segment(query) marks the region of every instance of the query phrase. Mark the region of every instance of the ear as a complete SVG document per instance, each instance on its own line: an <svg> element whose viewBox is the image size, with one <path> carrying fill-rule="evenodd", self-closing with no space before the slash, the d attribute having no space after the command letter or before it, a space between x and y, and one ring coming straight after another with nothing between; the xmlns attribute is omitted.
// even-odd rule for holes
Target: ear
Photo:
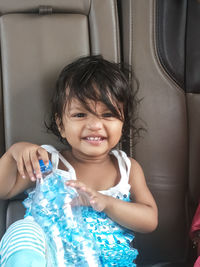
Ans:
<svg viewBox="0 0 200 267"><path fill-rule="evenodd" d="M59 129L60 134L64 139L65 137L63 127L62 121L57 115L55 119L57 125L58 131Z"/></svg>

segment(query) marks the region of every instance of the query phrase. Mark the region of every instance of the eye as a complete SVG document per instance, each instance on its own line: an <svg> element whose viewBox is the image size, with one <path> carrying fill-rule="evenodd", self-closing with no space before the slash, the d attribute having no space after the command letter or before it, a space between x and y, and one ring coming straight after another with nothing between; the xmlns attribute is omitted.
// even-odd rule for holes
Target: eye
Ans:
<svg viewBox="0 0 200 267"><path fill-rule="evenodd" d="M77 114L73 114L73 117L81 118L86 117L86 114L84 113L75 113Z"/></svg>
<svg viewBox="0 0 200 267"><path fill-rule="evenodd" d="M105 118L110 118L115 117L113 113L109 112L105 113L101 116Z"/></svg>

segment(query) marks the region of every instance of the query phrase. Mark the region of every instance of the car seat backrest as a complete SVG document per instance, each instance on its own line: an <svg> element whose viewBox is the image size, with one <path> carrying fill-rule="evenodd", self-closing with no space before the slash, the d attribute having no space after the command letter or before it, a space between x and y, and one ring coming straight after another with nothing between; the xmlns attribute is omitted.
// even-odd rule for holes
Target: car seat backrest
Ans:
<svg viewBox="0 0 200 267"><path fill-rule="evenodd" d="M139 111L139 116L142 120L146 131L134 149L130 151L143 167L147 182L156 200L159 211L159 225L155 232L145 235L137 235L136 240L140 253L138 261L142 266L151 266L159 262L172 263L176 266L190 266L186 264L190 255L189 248L191 244L189 240L188 231L195 206L200 195L200 166L199 162L200 148L200 82L199 69L200 55L199 51L200 43L198 26L200 22L200 1L181 1L177 0L169 1L121 0L120 4L122 9L121 17L123 37L123 53L125 61L131 64L136 77L139 82L139 97L141 101Z"/></svg>
<svg viewBox="0 0 200 267"><path fill-rule="evenodd" d="M2 86L0 90L0 116L1 120L0 141L0 150L1 154L14 143L20 141L27 141L39 144L45 144L50 143L61 149L59 141L51 135L46 133L44 122L47 118L49 105L48 104L58 75L62 68L73 60L81 56L92 54L101 54L107 59L119 62L120 58L120 51L118 21L117 5L115 0L76 0L66 1L34 0L24 1L20 0L16 2L6 0L0 2L0 25L1 29L0 33L1 51ZM23 209L20 203L22 195L11 200L0 202L2 215L0 213L0 236L13 221L23 216Z"/></svg>

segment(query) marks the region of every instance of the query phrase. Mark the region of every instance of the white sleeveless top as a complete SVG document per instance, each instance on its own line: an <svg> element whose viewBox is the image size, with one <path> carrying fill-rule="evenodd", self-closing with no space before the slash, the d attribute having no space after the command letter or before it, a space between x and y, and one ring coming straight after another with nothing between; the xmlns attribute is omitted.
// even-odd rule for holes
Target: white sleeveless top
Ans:
<svg viewBox="0 0 200 267"><path fill-rule="evenodd" d="M106 190L100 191L99 192L106 195L112 196L116 198L122 199L126 198L129 194L130 188L129 179L131 164L130 160L126 154L126 153L120 150L112 150L110 153L114 155L117 159L121 177L119 183L113 187L110 188ZM74 169L70 163L52 146L48 145L42 145L42 146L45 150L51 154L51 160L53 168L54 172L55 171L62 176L68 178L69 179L75 180L77 179L75 170ZM68 171L63 171L65 170L58 169L59 160L61 160L66 167L67 167Z"/></svg>

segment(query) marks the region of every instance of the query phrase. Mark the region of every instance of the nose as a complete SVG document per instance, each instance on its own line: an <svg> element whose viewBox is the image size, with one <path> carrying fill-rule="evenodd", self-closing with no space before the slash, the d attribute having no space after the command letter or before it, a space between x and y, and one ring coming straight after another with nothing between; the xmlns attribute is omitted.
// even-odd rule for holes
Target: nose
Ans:
<svg viewBox="0 0 200 267"><path fill-rule="evenodd" d="M92 114L91 114L88 119L87 123L87 127L89 130L96 131L101 129L102 127L102 123L101 118L99 118L96 116Z"/></svg>

